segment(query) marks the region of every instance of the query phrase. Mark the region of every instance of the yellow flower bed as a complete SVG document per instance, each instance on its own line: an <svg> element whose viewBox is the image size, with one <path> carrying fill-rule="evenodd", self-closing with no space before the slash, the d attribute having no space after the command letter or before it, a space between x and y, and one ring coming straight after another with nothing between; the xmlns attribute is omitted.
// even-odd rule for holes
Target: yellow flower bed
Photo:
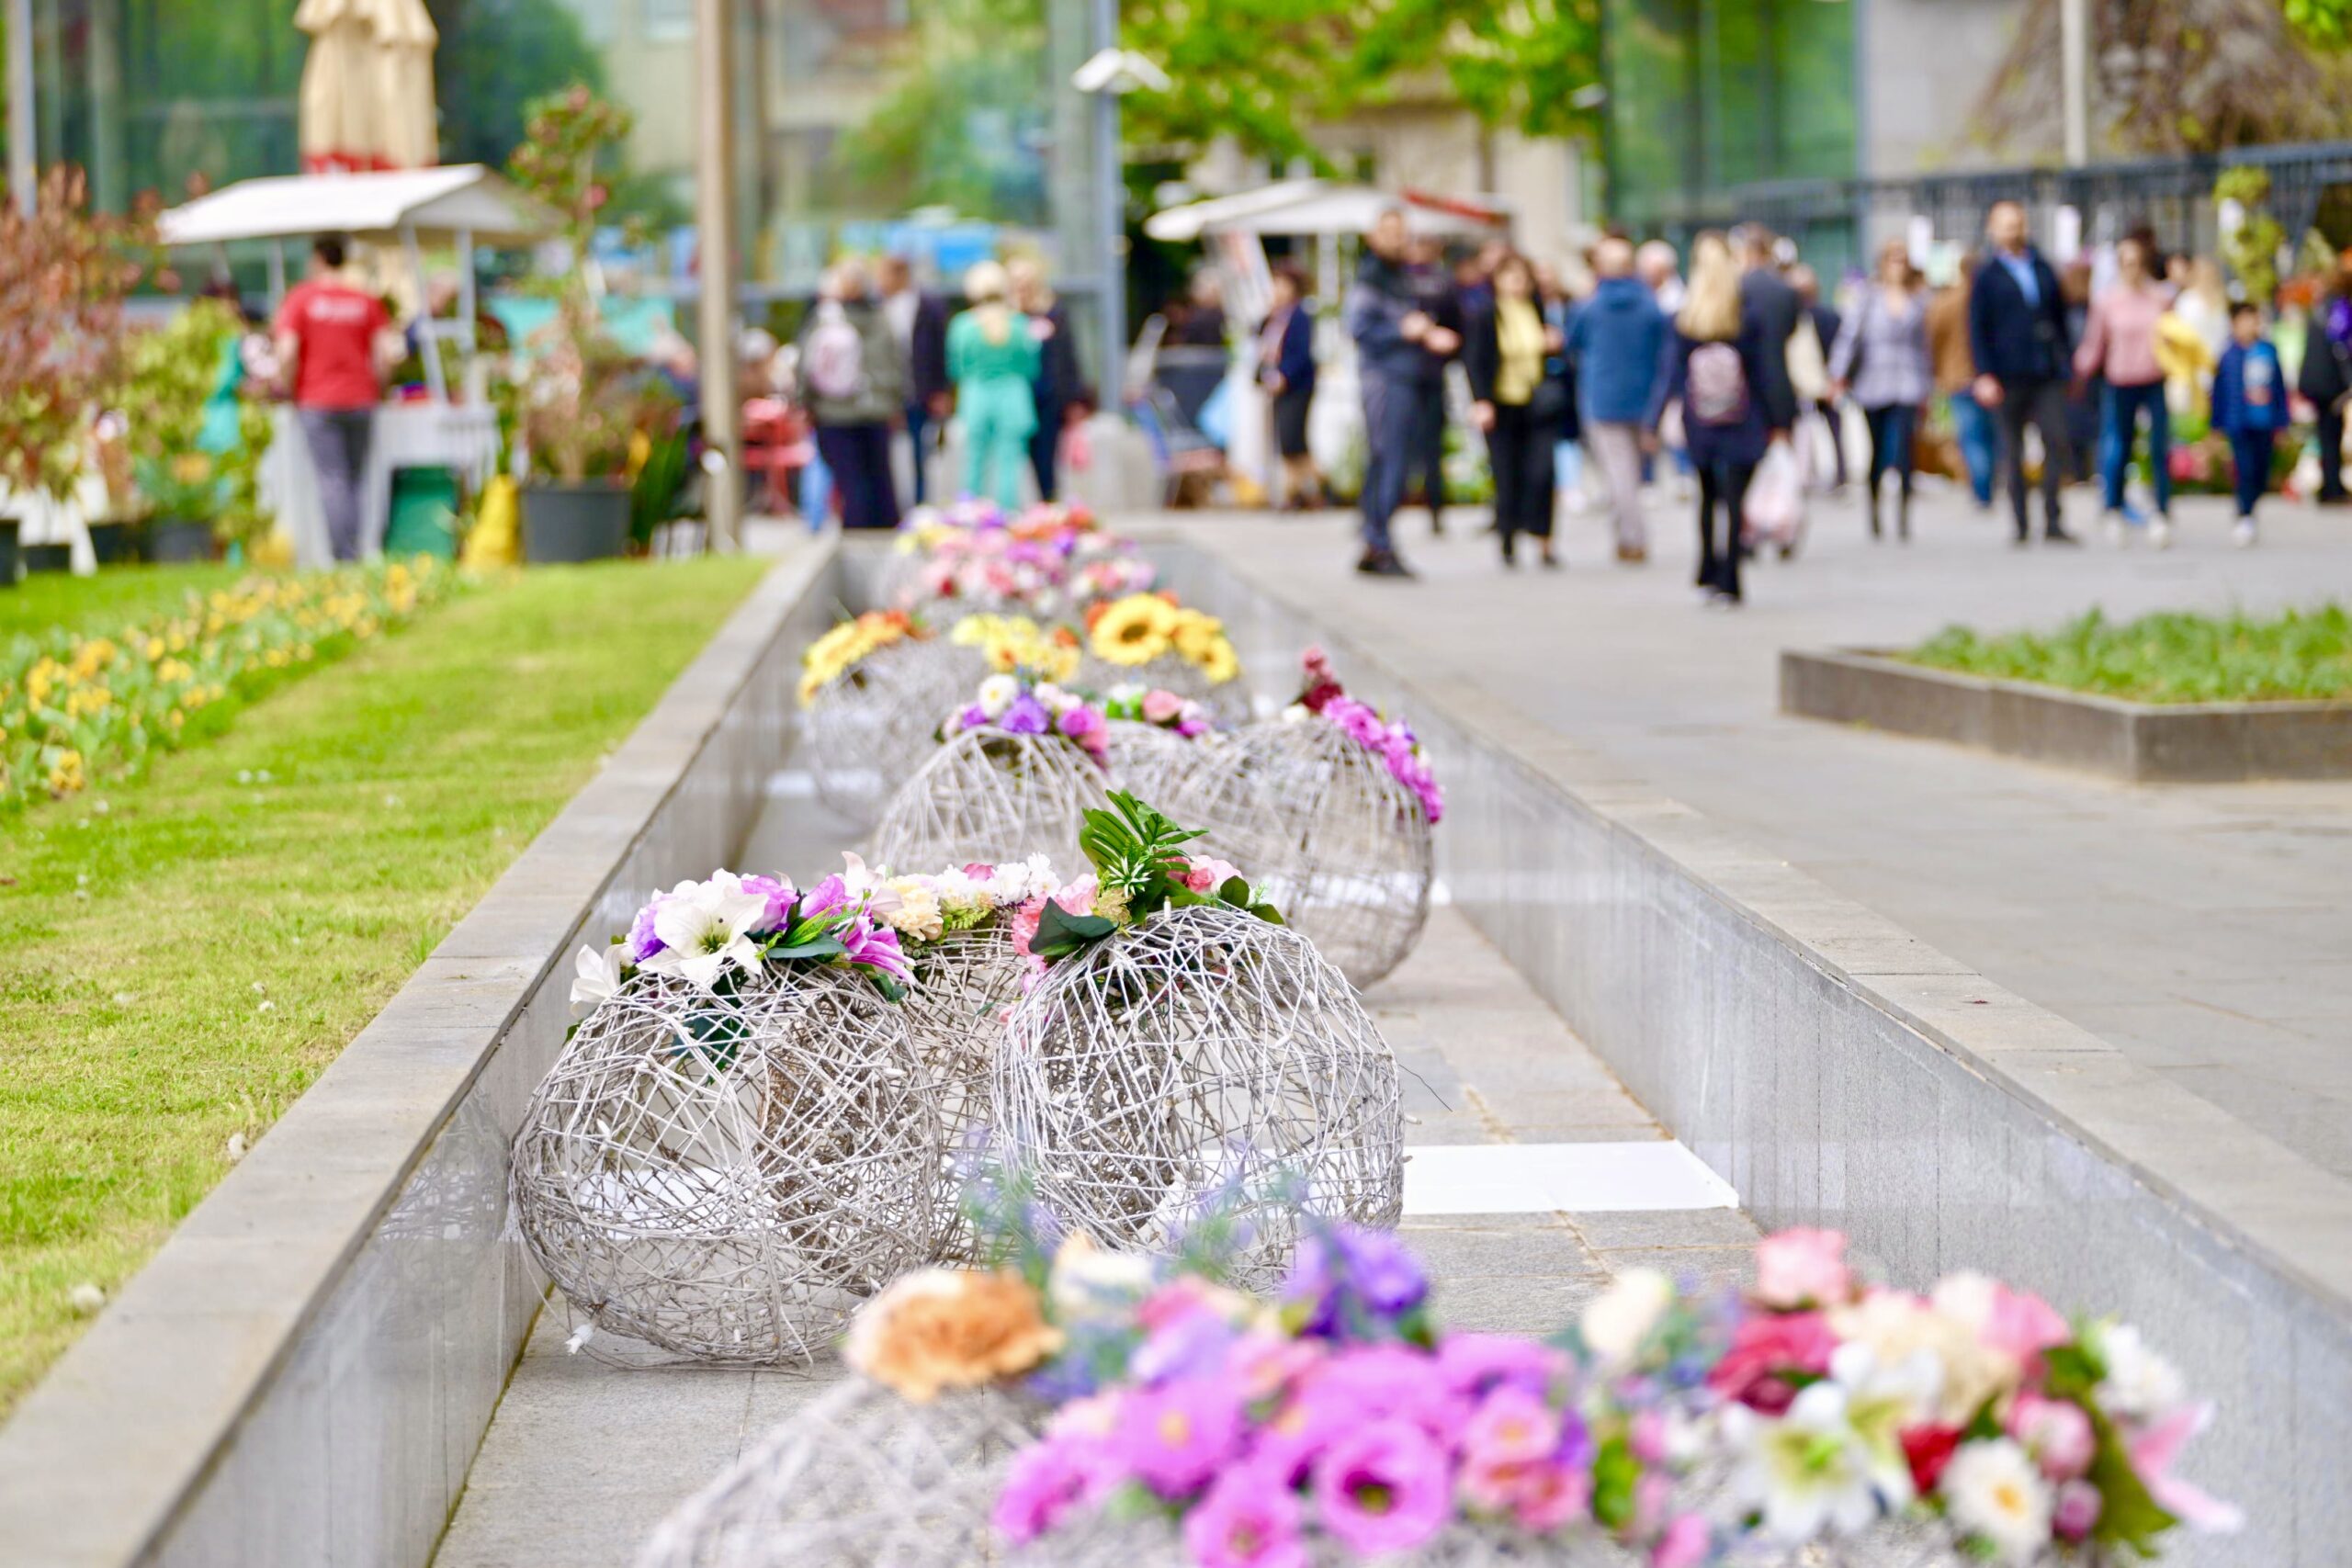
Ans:
<svg viewBox="0 0 2352 1568"><path fill-rule="evenodd" d="M1238 656L1224 631L1221 621L1199 610L1182 606L1167 594L1138 592L1098 606L1089 613L1089 648L1095 657L1115 665L1137 668L1173 652L1200 670L1212 684L1223 684L1239 674Z"/></svg>
<svg viewBox="0 0 2352 1568"><path fill-rule="evenodd" d="M116 636L22 637L0 652L0 807L18 807L83 790L96 775L137 767L154 747L172 749L218 728L233 705L404 622L454 588L454 575L427 556L414 561L296 576L256 575L209 595L191 592L181 613L125 628Z"/></svg>
<svg viewBox="0 0 2352 1568"><path fill-rule="evenodd" d="M1063 684L1076 678L1080 664L1080 649L1076 634L1065 626L1042 626L1027 616L978 614L966 616L952 628L950 639L955 645L978 648L990 669L999 673L1028 672L1034 680Z"/></svg>

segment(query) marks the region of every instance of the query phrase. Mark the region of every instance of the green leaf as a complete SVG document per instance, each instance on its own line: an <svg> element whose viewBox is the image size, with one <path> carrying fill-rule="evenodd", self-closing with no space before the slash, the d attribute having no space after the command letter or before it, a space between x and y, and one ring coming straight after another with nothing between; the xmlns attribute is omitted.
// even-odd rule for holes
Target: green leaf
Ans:
<svg viewBox="0 0 2352 1568"><path fill-rule="evenodd" d="M2154 1500L2142 1480L2112 1424L2096 1409L2090 1411L2098 1441L2093 1461L2087 1478L2100 1494L2104 1503L2093 1532L2094 1540L2126 1546L2147 1557L2155 1555L2155 1539L2179 1521Z"/></svg>
<svg viewBox="0 0 2352 1568"><path fill-rule="evenodd" d="M894 1003L903 1001L908 994L906 987L893 976L880 970L866 968L865 972L867 977L886 999Z"/></svg>
<svg viewBox="0 0 2352 1568"><path fill-rule="evenodd" d="M1031 941L1031 951L1049 963L1069 955L1113 934L1118 929L1114 921L1101 916L1070 914L1056 902L1049 899L1044 908L1037 933Z"/></svg>
<svg viewBox="0 0 2352 1568"><path fill-rule="evenodd" d="M774 944L766 952L771 960L781 962L797 962L831 958L843 955L847 951L842 941L832 935L815 935L804 941Z"/></svg>
<svg viewBox="0 0 2352 1568"><path fill-rule="evenodd" d="M1641 1469L1625 1437L1615 1434L1600 1444L1593 1463L1592 1511L1595 1519L1612 1529L1623 1529L1634 1518L1636 1485Z"/></svg>

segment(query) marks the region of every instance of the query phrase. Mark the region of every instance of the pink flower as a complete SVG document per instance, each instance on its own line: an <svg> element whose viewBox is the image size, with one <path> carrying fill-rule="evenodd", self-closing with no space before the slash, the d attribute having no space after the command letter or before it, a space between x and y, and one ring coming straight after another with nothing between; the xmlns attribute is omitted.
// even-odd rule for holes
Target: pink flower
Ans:
<svg viewBox="0 0 2352 1568"><path fill-rule="evenodd" d="M1239 1386L1244 1399L1254 1404L1284 1392L1311 1372L1321 1361L1325 1353L1322 1341L1295 1338L1263 1329L1248 1332L1234 1346L1227 1364L1231 1374Z"/></svg>
<svg viewBox="0 0 2352 1568"><path fill-rule="evenodd" d="M2050 1480L2061 1482L2077 1479L2087 1472L2096 1450L2097 1438L2090 1418L2081 1406L2068 1400L2048 1398L2030 1392L2020 1392L2014 1401L2007 1423L2007 1433L2026 1448Z"/></svg>
<svg viewBox="0 0 2352 1568"><path fill-rule="evenodd" d="M1935 1286L1931 1298L1937 1310L1973 1329L1984 1346L2008 1356L2022 1365L2031 1365L2043 1350L2071 1342L2073 1332L2064 1316L2038 1296L2018 1291L1982 1274L1962 1272L1948 1276Z"/></svg>
<svg viewBox="0 0 2352 1568"><path fill-rule="evenodd" d="M848 962L881 972L902 983L912 981L911 968L900 945L897 931L876 925L869 915L861 912L851 923L834 933L842 943Z"/></svg>
<svg viewBox="0 0 2352 1568"><path fill-rule="evenodd" d="M1210 1480L1233 1453L1240 1438L1242 1411L1237 1392L1217 1381L1193 1377L1135 1392L1125 1402L1114 1439L1125 1466L1161 1496L1175 1498L1191 1495Z"/></svg>
<svg viewBox="0 0 2352 1568"><path fill-rule="evenodd" d="M1025 1544L1053 1528L1072 1510L1096 1503L1122 1479L1109 1457L1091 1439L1065 1438L1037 1442L1013 1458L992 1513L992 1523L1012 1544Z"/></svg>
<svg viewBox="0 0 2352 1568"><path fill-rule="evenodd" d="M1797 1392L1787 1380L1792 1373L1818 1377L1827 1373L1838 1341L1823 1317L1815 1312L1778 1315L1752 1315L1740 1322L1728 1350L1707 1375L1707 1385L1720 1393L1771 1415L1786 1410Z"/></svg>
<svg viewBox="0 0 2352 1568"><path fill-rule="evenodd" d="M750 874L740 878L742 892L766 898L767 906L758 930L764 931L782 929L788 920L797 895L789 881L761 874Z"/></svg>
<svg viewBox="0 0 2352 1568"><path fill-rule="evenodd" d="M1285 1482L1255 1467L1244 1465L1228 1470L1215 1481L1199 1505L1184 1517L1183 1535L1193 1562L1201 1568L1306 1568L1309 1560L1303 1538L1303 1509Z"/></svg>
<svg viewBox="0 0 2352 1568"><path fill-rule="evenodd" d="M1566 1370L1567 1359L1560 1352L1538 1341L1513 1336L1465 1332L1450 1335L1439 1344L1436 1354L1439 1374L1450 1393L1473 1399L1506 1383L1538 1393L1545 1393Z"/></svg>
<svg viewBox="0 0 2352 1568"><path fill-rule="evenodd" d="M1185 886L1192 892L1209 893L1222 887L1225 882L1239 875L1238 870L1228 863L1214 858L1204 858L1188 862L1184 880Z"/></svg>
<svg viewBox="0 0 2352 1568"><path fill-rule="evenodd" d="M2130 1439L2127 1446L2132 1465L2157 1504L2194 1529L2215 1533L2231 1533L2243 1526L2243 1512L2169 1473L2182 1448L2209 1423L2212 1412L2210 1404L2183 1404Z"/></svg>
<svg viewBox="0 0 2352 1568"><path fill-rule="evenodd" d="M1527 1462L1551 1454L1560 1442L1561 1424L1558 1416L1543 1399L1522 1388L1506 1382L1486 1394L1469 1418L1463 1431L1463 1450L1467 1461L1492 1465Z"/></svg>
<svg viewBox="0 0 2352 1568"><path fill-rule="evenodd" d="M2104 1500L2097 1487L2086 1481L2077 1479L2065 1481L2056 1491L2052 1518L2053 1530L2062 1539L2075 1540L2086 1539L2096 1525L2103 1511Z"/></svg>
<svg viewBox="0 0 2352 1568"><path fill-rule="evenodd" d="M1178 717L1184 707L1184 700L1176 694L1161 689L1155 689L1146 693L1142 699L1141 709L1145 720L1156 724L1165 724Z"/></svg>
<svg viewBox="0 0 2352 1568"><path fill-rule="evenodd" d="M1422 1430L1403 1419L1380 1420L1346 1433L1329 1446L1313 1468L1313 1492L1323 1528L1345 1548L1364 1557L1409 1551L1424 1544L1442 1528L1450 1512L1450 1482L1445 1456Z"/></svg>
<svg viewBox="0 0 2352 1568"><path fill-rule="evenodd" d="M1531 1466L1522 1484L1513 1511L1520 1527L1536 1534L1555 1530L1585 1516L1590 1498L1591 1482L1584 1470L1549 1460Z"/></svg>
<svg viewBox="0 0 2352 1568"><path fill-rule="evenodd" d="M1764 1238L1757 1247L1757 1282L1751 1294L1761 1304L1781 1310L1843 1304L1852 1298L1852 1280L1844 1258L1848 1240L1842 1233L1825 1229L1791 1228Z"/></svg>
<svg viewBox="0 0 2352 1568"><path fill-rule="evenodd" d="M1711 1549L1710 1532L1703 1518L1697 1515L1686 1514L1678 1517L1668 1524L1652 1555L1651 1568L1698 1568L1706 1562Z"/></svg>
<svg viewBox="0 0 2352 1568"><path fill-rule="evenodd" d="M1102 716L1091 707L1081 705L1069 709L1058 717L1057 728L1065 737L1080 740L1102 733L1106 727Z"/></svg>

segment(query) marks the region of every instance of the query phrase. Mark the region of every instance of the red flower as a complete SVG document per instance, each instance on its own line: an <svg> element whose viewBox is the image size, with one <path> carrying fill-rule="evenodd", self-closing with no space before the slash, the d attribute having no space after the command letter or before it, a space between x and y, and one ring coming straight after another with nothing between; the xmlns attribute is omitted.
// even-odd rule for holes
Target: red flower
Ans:
<svg viewBox="0 0 2352 1568"><path fill-rule="evenodd" d="M1722 1394L1770 1415L1784 1412L1795 1396L1800 1381L1826 1376L1838 1341L1820 1313L1751 1315L1739 1325L1729 1349L1708 1375L1708 1386Z"/></svg>
<svg viewBox="0 0 2352 1568"><path fill-rule="evenodd" d="M1961 1428L1948 1426L1920 1426L1903 1429L1898 1436L1917 1492L1923 1495L1932 1491L1961 1440Z"/></svg>

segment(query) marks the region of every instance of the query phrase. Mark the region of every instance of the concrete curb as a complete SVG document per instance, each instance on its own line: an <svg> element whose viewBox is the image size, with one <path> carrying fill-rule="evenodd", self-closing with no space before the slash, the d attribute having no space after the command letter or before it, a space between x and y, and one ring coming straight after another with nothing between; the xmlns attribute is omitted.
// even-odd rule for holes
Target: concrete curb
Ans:
<svg viewBox="0 0 2352 1568"><path fill-rule="evenodd" d="M797 643L830 619L832 547L810 541L778 562L628 739L377 1016L196 1210L0 1430L0 1563L39 1568L114 1568L132 1563L419 1565L428 1561L545 1291L517 1242L505 1235L505 1145L528 1094L560 1047L569 1011L570 953L580 941L620 928L652 888L721 863L738 848L786 741Z"/></svg>
<svg viewBox="0 0 2352 1568"><path fill-rule="evenodd" d="M1299 590L1216 557L1214 530L1162 533L1196 547L1162 551L1164 582L1223 615L1249 669L1280 689L1303 645L1317 639L1340 654L1352 691L1409 718L1436 752L1450 807L1438 836L1440 868L1455 902L1661 1122L1733 1186L1760 1225L1835 1225L1898 1284L1918 1287L1956 1268L2000 1274L2067 1306L2095 1305L2137 1323L2219 1409L2215 1427L2186 1461L2201 1483L2246 1508L2245 1534L2172 1545L2166 1562L2334 1568L2352 1530L2352 1186L2128 1059L2115 1047L2010 992L1465 681L1418 678L1305 609Z"/></svg>
<svg viewBox="0 0 2352 1568"><path fill-rule="evenodd" d="M2072 692L2031 682L1978 677L1922 667L1871 649L1784 650L1780 662L1781 708L1790 714L1968 745L2018 758L2100 773L2133 783L2193 783L2352 777L2352 701L2154 705Z"/></svg>

